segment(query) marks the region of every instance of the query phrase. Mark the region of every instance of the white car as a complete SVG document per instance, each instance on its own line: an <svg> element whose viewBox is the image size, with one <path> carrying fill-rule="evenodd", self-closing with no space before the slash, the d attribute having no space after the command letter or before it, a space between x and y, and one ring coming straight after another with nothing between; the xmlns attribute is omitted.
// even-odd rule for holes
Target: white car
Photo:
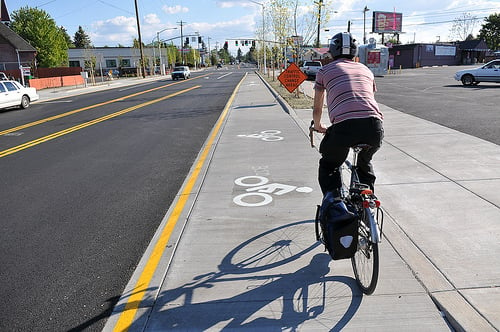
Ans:
<svg viewBox="0 0 500 332"><path fill-rule="evenodd" d="M190 74L191 74L188 66L176 66L172 72L171 74L172 80L181 79L179 78L186 79L190 78Z"/></svg>
<svg viewBox="0 0 500 332"><path fill-rule="evenodd" d="M319 61L305 61L301 69L308 77L309 78L315 78L317 73L322 67L322 63Z"/></svg>
<svg viewBox="0 0 500 332"><path fill-rule="evenodd" d="M463 85L467 86L472 85L476 85L481 82L493 82L500 83L500 60L497 59L489 62L482 66L478 68L463 70L456 72L454 77L456 81L461 81Z"/></svg>
<svg viewBox="0 0 500 332"><path fill-rule="evenodd" d="M24 109L28 107L32 101L38 100L39 96L37 93L35 88L31 87L23 87L19 82L10 80L0 80L0 109L11 107L20 107Z"/></svg>

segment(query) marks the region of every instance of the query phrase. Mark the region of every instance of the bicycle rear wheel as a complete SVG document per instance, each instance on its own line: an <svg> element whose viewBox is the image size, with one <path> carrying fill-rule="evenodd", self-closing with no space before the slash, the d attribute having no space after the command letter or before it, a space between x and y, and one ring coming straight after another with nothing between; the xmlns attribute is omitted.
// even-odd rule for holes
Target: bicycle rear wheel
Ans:
<svg viewBox="0 0 500 332"><path fill-rule="evenodd" d="M370 241L371 236L369 227L361 220L359 220L358 248L355 254L351 259L354 274L358 285L364 294L369 295L373 293L377 284L379 272L379 256L378 243L374 243Z"/></svg>

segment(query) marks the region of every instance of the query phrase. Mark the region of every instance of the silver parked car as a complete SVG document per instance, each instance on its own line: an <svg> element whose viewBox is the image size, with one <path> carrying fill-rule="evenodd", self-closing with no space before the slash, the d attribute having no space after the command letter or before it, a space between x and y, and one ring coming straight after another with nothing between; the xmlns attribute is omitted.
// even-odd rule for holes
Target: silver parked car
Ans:
<svg viewBox="0 0 500 332"><path fill-rule="evenodd" d="M476 68L463 70L456 72L454 77L456 81L461 81L463 85L468 86L472 85L476 85L481 82L493 82L500 83L500 60L493 60L480 67Z"/></svg>
<svg viewBox="0 0 500 332"><path fill-rule="evenodd" d="M30 106L30 102L35 101L39 99L39 95L37 93L35 88L31 87L23 87L19 82L10 80L0 80L0 109L11 107L20 107L24 109Z"/></svg>

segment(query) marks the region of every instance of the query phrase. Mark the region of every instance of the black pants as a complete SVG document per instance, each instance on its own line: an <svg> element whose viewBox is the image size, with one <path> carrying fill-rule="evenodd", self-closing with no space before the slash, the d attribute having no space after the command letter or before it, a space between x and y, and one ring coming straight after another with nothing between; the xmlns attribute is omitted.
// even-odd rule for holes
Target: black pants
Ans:
<svg viewBox="0 0 500 332"><path fill-rule="evenodd" d="M324 194L329 191L333 191L336 195L342 186L342 181L339 168L344 162L348 155L350 147L359 144L369 144L372 148L361 151L358 156L358 173L360 182L369 185L373 191L376 177L371 162L373 156L380 148L384 134L382 121L376 118L365 118L361 119L346 120L329 127L320 145L320 152L322 156L319 162L319 171L318 178L321 189Z"/></svg>

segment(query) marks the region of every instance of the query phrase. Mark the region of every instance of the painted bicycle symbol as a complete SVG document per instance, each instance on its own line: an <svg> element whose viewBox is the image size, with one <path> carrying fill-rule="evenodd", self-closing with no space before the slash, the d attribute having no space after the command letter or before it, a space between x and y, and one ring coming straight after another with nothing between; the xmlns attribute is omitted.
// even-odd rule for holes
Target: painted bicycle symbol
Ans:
<svg viewBox="0 0 500 332"><path fill-rule="evenodd" d="M313 191L313 189L309 187L298 187L296 186L278 183L269 183L269 179L262 176L253 175L251 176L246 176L238 178L234 181L237 186L247 187L246 192L236 196L233 198L233 202L238 205L246 207L257 207L266 205L272 202L273 198L272 194L279 196L295 191L301 193L309 193Z"/></svg>
<svg viewBox="0 0 500 332"><path fill-rule="evenodd" d="M278 130L265 130L258 133L246 135L238 135L238 137L256 138L265 141L279 141L285 139L282 137L277 135L282 133Z"/></svg>

